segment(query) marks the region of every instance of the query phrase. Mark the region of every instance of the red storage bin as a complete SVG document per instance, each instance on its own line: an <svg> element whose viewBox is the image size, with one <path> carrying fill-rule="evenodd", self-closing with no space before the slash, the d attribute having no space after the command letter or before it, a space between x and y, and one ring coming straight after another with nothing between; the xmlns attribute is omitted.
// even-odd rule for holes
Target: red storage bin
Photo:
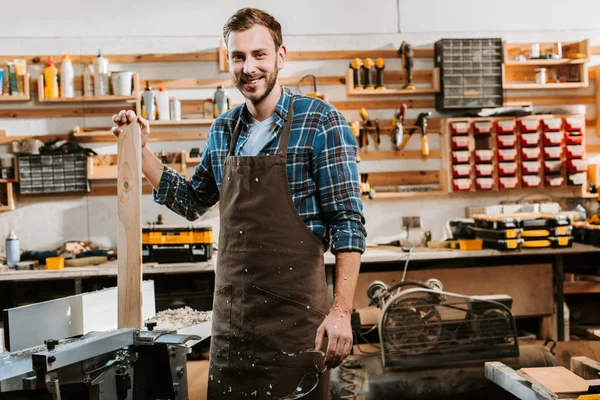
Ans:
<svg viewBox="0 0 600 400"><path fill-rule="evenodd" d="M519 120L519 129L521 133L536 132L538 131L540 121L537 119L523 119Z"/></svg>
<svg viewBox="0 0 600 400"><path fill-rule="evenodd" d="M540 186L541 182L541 177L537 175L523 175L522 178L522 183L524 187L536 187Z"/></svg>
<svg viewBox="0 0 600 400"><path fill-rule="evenodd" d="M457 179L453 179L453 190L456 191L467 191L471 190L472 186L472 180L467 178L455 178Z"/></svg>
<svg viewBox="0 0 600 400"><path fill-rule="evenodd" d="M478 190L492 190L494 187L494 182L493 178L485 178L479 177L477 178L476 179L476 186Z"/></svg>
<svg viewBox="0 0 600 400"><path fill-rule="evenodd" d="M568 184L577 186L578 185L583 185L586 183L587 179L587 175L584 171L580 173L568 174Z"/></svg>
<svg viewBox="0 0 600 400"><path fill-rule="evenodd" d="M559 172L561 172L563 163L561 160L545 160L544 163L544 169L546 173Z"/></svg>
<svg viewBox="0 0 600 400"><path fill-rule="evenodd" d="M453 122L450 122L450 126L451 134L454 135L465 135L469 133L470 127L470 123L466 121L457 121Z"/></svg>
<svg viewBox="0 0 600 400"><path fill-rule="evenodd" d="M470 137L468 136L453 136L451 137L452 147L454 149L468 149L470 145Z"/></svg>
<svg viewBox="0 0 600 400"><path fill-rule="evenodd" d="M516 159L517 153L517 149L515 148L508 148L506 149L498 149L498 157L499 161L513 161Z"/></svg>
<svg viewBox="0 0 600 400"><path fill-rule="evenodd" d="M563 151L562 147L558 146L554 147L544 147L544 154L546 159L560 159L563 153Z"/></svg>
<svg viewBox="0 0 600 400"><path fill-rule="evenodd" d="M565 135L566 144L569 145L579 145L583 143L583 137L584 137L582 132L566 132Z"/></svg>
<svg viewBox="0 0 600 400"><path fill-rule="evenodd" d="M496 128L497 134L502 134L513 133L515 132L515 128L516 122L513 118L509 120L502 120L496 121Z"/></svg>
<svg viewBox="0 0 600 400"><path fill-rule="evenodd" d="M544 132L543 136L544 138L544 145L547 146L558 146L562 144L564 137L564 133L559 131L560 132Z"/></svg>
<svg viewBox="0 0 600 400"><path fill-rule="evenodd" d="M473 126L474 134L490 134L492 130L492 126L493 126L491 121L475 121L477 122L473 122Z"/></svg>
<svg viewBox="0 0 600 400"><path fill-rule="evenodd" d="M456 164L452 166L453 174L454 177L461 177L470 176L470 175L472 168L470 164Z"/></svg>
<svg viewBox="0 0 600 400"><path fill-rule="evenodd" d="M541 162L539 161L529 161L525 162L522 162L522 170L523 174L538 174L541 169Z"/></svg>
<svg viewBox="0 0 600 400"><path fill-rule="evenodd" d="M489 176L493 175L494 168L493 164L477 164L475 165L476 175L479 176Z"/></svg>
<svg viewBox="0 0 600 400"><path fill-rule="evenodd" d="M525 147L521 148L521 155L522 160L536 160L539 158L541 151L539 147Z"/></svg>
<svg viewBox="0 0 600 400"><path fill-rule="evenodd" d="M507 177L499 177L499 181L500 189L512 189L516 188L518 184L518 181L517 177L511 176Z"/></svg>
<svg viewBox="0 0 600 400"><path fill-rule="evenodd" d="M468 151L453 151L452 154L453 163L467 163L469 162L471 157L471 153Z"/></svg>
<svg viewBox="0 0 600 400"><path fill-rule="evenodd" d="M502 162L498 164L498 168L499 174L504 176L507 175L512 175L516 174L517 168L517 163L515 162Z"/></svg>
<svg viewBox="0 0 600 400"><path fill-rule="evenodd" d="M583 131L585 127L585 117L581 115L577 116L566 117L564 120L565 130L570 131Z"/></svg>
<svg viewBox="0 0 600 400"><path fill-rule="evenodd" d="M503 148L510 147L514 147L516 143L516 135L512 134L508 135L504 134L502 135L498 135L497 138L498 146Z"/></svg>
<svg viewBox="0 0 600 400"><path fill-rule="evenodd" d="M567 160L567 169L569 173L572 173L583 172L587 171L588 165L588 160L584 159L571 159Z"/></svg>
<svg viewBox="0 0 600 400"><path fill-rule="evenodd" d="M563 185L564 181L564 177L560 175L546 175L545 178L546 185L552 187L558 187Z"/></svg>
<svg viewBox="0 0 600 400"><path fill-rule="evenodd" d="M567 145L566 148L567 158L571 159L574 158L583 158L585 154L585 147L582 145Z"/></svg>
<svg viewBox="0 0 600 400"><path fill-rule="evenodd" d="M493 150L485 149L487 150L475 150L475 154L476 162L488 162L492 161L493 157Z"/></svg>
<svg viewBox="0 0 600 400"><path fill-rule="evenodd" d="M551 118L546 118L542 119L542 125L545 132L558 131L560 131L562 127L562 119L558 117L555 117Z"/></svg>
<svg viewBox="0 0 600 400"><path fill-rule="evenodd" d="M534 133L524 133L520 135L521 141L521 146L537 146L539 142L540 138L540 134L536 132Z"/></svg>

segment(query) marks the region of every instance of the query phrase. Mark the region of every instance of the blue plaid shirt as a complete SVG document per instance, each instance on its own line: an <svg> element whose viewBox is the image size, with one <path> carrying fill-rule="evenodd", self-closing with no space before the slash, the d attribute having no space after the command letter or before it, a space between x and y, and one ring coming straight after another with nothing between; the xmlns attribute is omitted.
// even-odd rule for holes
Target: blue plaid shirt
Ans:
<svg viewBox="0 0 600 400"><path fill-rule="evenodd" d="M317 238L334 253L342 251L353 251L364 252L366 244L366 235L357 167L357 143L343 115L328 103L315 98L292 94L289 89L283 88L282 95L273 114L276 130L259 155L274 155L279 149L279 140L288 110L290 99L294 96L294 111L287 156L287 173L294 204L301 218ZM241 113L242 130L236 148L236 155L247 140L249 117L243 104L218 117L211 127L201 160L189 181L165 165L158 191L153 191L155 202L166 205L171 210L191 221L195 220L214 206L219 200L225 158L227 156L234 127Z"/></svg>

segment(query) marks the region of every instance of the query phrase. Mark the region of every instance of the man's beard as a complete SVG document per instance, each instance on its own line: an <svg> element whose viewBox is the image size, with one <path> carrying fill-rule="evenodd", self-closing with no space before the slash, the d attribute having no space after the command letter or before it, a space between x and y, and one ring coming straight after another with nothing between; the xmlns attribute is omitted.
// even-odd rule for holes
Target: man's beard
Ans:
<svg viewBox="0 0 600 400"><path fill-rule="evenodd" d="M239 81L234 75L233 80L234 84L242 94L245 97L255 104L259 103L263 100L270 94L274 87L277 81L278 74L278 70L275 65L274 72L268 73L264 76L266 86L266 90L262 94L258 92L249 92L244 89L244 84L242 81L246 80L247 75L243 73L242 74Z"/></svg>

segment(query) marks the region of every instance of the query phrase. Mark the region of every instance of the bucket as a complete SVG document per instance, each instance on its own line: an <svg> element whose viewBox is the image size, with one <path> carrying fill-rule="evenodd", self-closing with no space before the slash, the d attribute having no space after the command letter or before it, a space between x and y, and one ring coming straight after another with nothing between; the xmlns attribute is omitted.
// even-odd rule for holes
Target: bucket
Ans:
<svg viewBox="0 0 600 400"><path fill-rule="evenodd" d="M63 269L65 260L64 257L49 257L47 258L46 259L46 268L49 269Z"/></svg>
<svg viewBox="0 0 600 400"><path fill-rule="evenodd" d="M130 96L132 93L132 86L133 72L123 71L113 72L111 76L112 84L113 94L117 96Z"/></svg>

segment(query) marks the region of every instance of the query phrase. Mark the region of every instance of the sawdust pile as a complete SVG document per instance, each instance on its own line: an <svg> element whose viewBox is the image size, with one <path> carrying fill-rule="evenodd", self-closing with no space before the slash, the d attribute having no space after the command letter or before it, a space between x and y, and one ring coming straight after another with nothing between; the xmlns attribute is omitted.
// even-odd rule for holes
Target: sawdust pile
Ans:
<svg viewBox="0 0 600 400"><path fill-rule="evenodd" d="M192 326L206 321L210 321L212 316L212 311L198 311L186 306L187 307L172 310L171 308L158 313L152 318L147 321L150 322L156 322L157 324L155 331L176 331L176 330Z"/></svg>

